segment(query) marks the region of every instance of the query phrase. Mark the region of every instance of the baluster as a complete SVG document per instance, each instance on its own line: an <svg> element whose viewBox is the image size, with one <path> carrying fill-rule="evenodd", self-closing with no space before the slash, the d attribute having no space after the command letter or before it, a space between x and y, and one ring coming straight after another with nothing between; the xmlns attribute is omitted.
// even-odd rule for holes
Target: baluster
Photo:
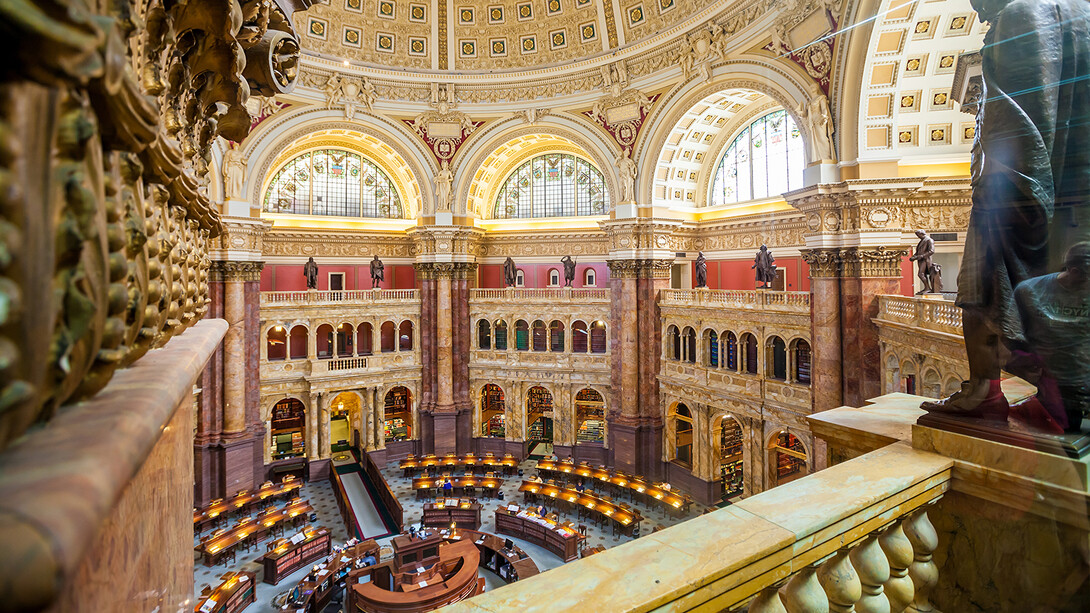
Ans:
<svg viewBox="0 0 1090 613"><path fill-rule="evenodd" d="M914 550L914 559L909 569L908 573L912 580L914 588L913 601L907 610L914 613L928 613L935 610L929 599L931 591L938 581L938 569L931 557L938 544L938 536L928 517L926 508L921 508L911 515L903 524L903 529Z"/></svg>
<svg viewBox="0 0 1090 613"><path fill-rule="evenodd" d="M796 573L787 584L782 597L784 605L788 613L827 613L829 609L829 601L817 578L815 566L810 566Z"/></svg>
<svg viewBox="0 0 1090 613"><path fill-rule="evenodd" d="M901 613L912 602L914 589L912 580L909 576L908 568L912 563L914 556L912 545L905 535L902 525L903 521L897 521L879 537L880 546L885 553L890 566L890 578L885 584L885 592L889 600L891 613Z"/></svg>
<svg viewBox="0 0 1090 613"><path fill-rule="evenodd" d="M787 613L787 609L785 608L778 589L783 582L781 581L762 590L754 600L749 604L748 613Z"/></svg>
<svg viewBox="0 0 1090 613"><path fill-rule="evenodd" d="M884 553L879 545L877 535L871 533L851 551L850 558L856 571L859 575L862 586L862 596L856 605L856 610L860 613L890 613L890 603L884 592L884 583L890 579L890 567Z"/></svg>
<svg viewBox="0 0 1090 613"><path fill-rule="evenodd" d="M861 598L861 583L859 577L849 559L849 550L845 548L839 550L819 568L817 574L819 582L823 588L829 600L829 610L834 613L851 613L855 611L854 604Z"/></svg>

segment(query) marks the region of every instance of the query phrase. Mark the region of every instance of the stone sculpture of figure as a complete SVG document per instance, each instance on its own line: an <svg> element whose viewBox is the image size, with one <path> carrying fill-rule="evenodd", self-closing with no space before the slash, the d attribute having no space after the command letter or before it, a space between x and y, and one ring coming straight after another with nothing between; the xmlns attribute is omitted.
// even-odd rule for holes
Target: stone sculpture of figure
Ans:
<svg viewBox="0 0 1090 613"><path fill-rule="evenodd" d="M380 282L384 281L384 265L377 254L376 254L370 264L370 272L372 283L372 289L379 287Z"/></svg>
<svg viewBox="0 0 1090 613"><path fill-rule="evenodd" d="M318 273L319 273L318 266L313 257L310 257L304 266L304 274L306 281L308 291L309 290L317 289Z"/></svg>
<svg viewBox="0 0 1090 613"><path fill-rule="evenodd" d="M245 170L245 163L240 148L228 148L224 155L223 169L224 179L224 200L242 197Z"/></svg>
<svg viewBox="0 0 1090 613"><path fill-rule="evenodd" d="M984 93L978 116L977 142L973 152L973 199L959 279L957 303L962 309L963 329L970 376L959 391L943 401L923 403L924 410L1006 422L1009 407L1000 387L1000 375L1005 365L1012 374L1032 376L1021 369L1017 360L1007 363L1011 352L1042 353L1033 346L1047 335L1039 331L1027 337L1015 300L1015 288L1031 279L1059 271L1062 257L1075 244L1090 240L1090 160L1085 143L1090 142L1090 80L1067 76L1083 74L1090 60L1090 4L1082 0L970 0L981 20L990 23L981 52ZM1085 397L1075 393L1070 400L1084 407ZM1087 363L1070 357L1071 363L1086 371Z"/></svg>
<svg viewBox="0 0 1090 613"><path fill-rule="evenodd" d="M516 283L517 274L515 264L511 257L507 257L504 264L504 275L505 287L513 287Z"/></svg>
<svg viewBox="0 0 1090 613"><path fill-rule="evenodd" d="M324 91L326 96L326 109L332 109L341 98L341 79L338 74L334 74L328 78L324 87Z"/></svg>
<svg viewBox="0 0 1090 613"><path fill-rule="evenodd" d="M436 184L437 210L443 211L450 210L451 201L451 186L453 179L453 174L449 167L449 161L443 160L439 171L436 176Z"/></svg>
<svg viewBox="0 0 1090 613"><path fill-rule="evenodd" d="M755 276L758 284L758 289L770 288L776 277L776 267L774 263L774 258L766 245L761 245L760 249L755 257L755 262L751 269L755 269Z"/></svg>
<svg viewBox="0 0 1090 613"><path fill-rule="evenodd" d="M377 92L375 86L370 82L368 78L364 77L363 81L362 90L359 97L367 107L369 111L373 112L373 106L377 98Z"/></svg>
<svg viewBox="0 0 1090 613"><path fill-rule="evenodd" d="M576 275L576 263L569 254L560 259L564 267L565 287L571 287Z"/></svg>
<svg viewBox="0 0 1090 613"><path fill-rule="evenodd" d="M701 288L707 287L707 268L706 259L703 252L699 252L695 265L696 287Z"/></svg>
<svg viewBox="0 0 1090 613"><path fill-rule="evenodd" d="M915 231L916 236L920 239L916 247L914 254L910 257L910 261L917 262L918 268L918 275L923 287L917 294L934 293L939 291L931 282L933 273L932 269L935 265L932 258L935 252L934 240L928 235L926 231L921 229Z"/></svg>
<svg viewBox="0 0 1090 613"><path fill-rule="evenodd" d="M834 129L827 97L822 94L813 98L808 105L804 102L797 110L798 114L805 122L808 127L811 146L811 153L815 161L833 160L835 158L833 142Z"/></svg>
<svg viewBox="0 0 1090 613"><path fill-rule="evenodd" d="M626 147L621 156L617 158L616 162L620 181L620 202L625 202L634 201L634 188L637 171L636 163L630 158L630 149Z"/></svg>

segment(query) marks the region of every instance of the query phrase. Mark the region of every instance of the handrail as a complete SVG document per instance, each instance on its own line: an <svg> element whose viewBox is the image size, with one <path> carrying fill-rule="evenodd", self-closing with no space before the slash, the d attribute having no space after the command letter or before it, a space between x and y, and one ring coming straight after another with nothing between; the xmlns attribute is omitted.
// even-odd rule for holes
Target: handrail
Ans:
<svg viewBox="0 0 1090 613"><path fill-rule="evenodd" d="M608 302L610 297L608 288L520 288L508 287L506 288L474 288L470 290L470 300L484 301L525 302L531 301L568 302Z"/></svg>
<svg viewBox="0 0 1090 613"><path fill-rule="evenodd" d="M698 289L666 289L661 292L660 305L673 305L694 306L703 305L722 306L734 308L771 310L808 311L810 306L810 292L791 292L767 290L715 290L702 288Z"/></svg>
<svg viewBox="0 0 1090 613"><path fill-rule="evenodd" d="M904 324L913 327L958 335L962 335L962 319L961 308L952 302L945 300L889 295L879 295L879 312L876 319L887 322Z"/></svg>
<svg viewBox="0 0 1090 613"><path fill-rule="evenodd" d="M846 584L818 579L838 572L840 577L857 576L865 583L885 572L897 578L896 589L885 588L900 601L889 610L904 611L903 599L925 606L938 572L931 558L937 539L927 516L927 508L949 490L954 461L938 454L913 449L908 442L898 442L723 508L597 554L591 560L578 560L448 608L454 612L516 610L525 612L607 610L641 611L662 610L699 610L767 612L785 610L780 600L795 603L822 592L832 602L853 602L859 599L860 589ZM862 593L881 593L882 584L864 585ZM556 585L566 586L562 593L550 588Z"/></svg>
<svg viewBox="0 0 1090 613"><path fill-rule="evenodd" d="M415 289L375 289L367 290L319 291L315 290L301 291L269 291L261 292L261 307L284 305L300 303L307 304L334 303L354 302L359 303L376 303L399 302L419 299L419 292Z"/></svg>

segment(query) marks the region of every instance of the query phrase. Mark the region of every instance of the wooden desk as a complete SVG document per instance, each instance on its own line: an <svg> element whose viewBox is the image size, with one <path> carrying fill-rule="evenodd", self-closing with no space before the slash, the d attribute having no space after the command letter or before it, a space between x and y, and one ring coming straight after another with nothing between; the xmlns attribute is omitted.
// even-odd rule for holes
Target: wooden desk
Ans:
<svg viewBox="0 0 1090 613"><path fill-rule="evenodd" d="M275 526L282 522L305 516L314 509L306 500L297 499L283 508L270 513L260 515L256 518L244 518L231 528L202 542L200 549L203 555L205 566L214 566L224 554L252 535L256 535L255 540L266 534Z"/></svg>
<svg viewBox="0 0 1090 613"><path fill-rule="evenodd" d="M485 581L478 577L479 553L473 543L466 541L441 544L438 551L439 559L432 567L421 573L404 573L393 570L389 562L375 566L350 572L347 579L345 606L345 612L390 613L398 612L421 613L475 596L483 591Z"/></svg>
<svg viewBox="0 0 1090 613"><path fill-rule="evenodd" d="M482 456L473 454L438 456L430 455L419 457L408 458L399 462L399 467L403 470L406 477L412 476L417 471L435 467L442 468L467 467L472 468L497 468L506 474L513 474L518 466L518 460L510 454L503 456Z"/></svg>
<svg viewBox="0 0 1090 613"><path fill-rule="evenodd" d="M304 528L301 533L305 535L304 539L294 544L288 540L282 539L271 544L271 549L261 559L264 566L264 582L275 585L286 576L317 559L327 556L331 550L331 538L330 531L322 526L317 528Z"/></svg>
<svg viewBox="0 0 1090 613"><path fill-rule="evenodd" d="M464 494L464 488L469 487L479 488L483 490L490 490L492 496L503 484L505 480L494 477L462 476L464 477L419 477L413 479L412 486L418 497L425 497L430 491L442 486L445 480L449 479L452 485L452 493Z"/></svg>
<svg viewBox="0 0 1090 613"><path fill-rule="evenodd" d="M459 499L455 505L449 505L442 501L424 504L422 522L425 527L432 527L447 528L454 522L457 528L463 528L473 530L479 530L481 525L481 504Z"/></svg>
<svg viewBox="0 0 1090 613"><path fill-rule="evenodd" d="M256 601L256 593L255 586L256 576L254 572L246 571L233 572L215 589L201 595L194 608L194 613L234 613L243 609Z"/></svg>
<svg viewBox="0 0 1090 613"><path fill-rule="evenodd" d="M339 583L345 580L349 572L361 565L366 557L371 556L376 564L381 550L375 541L370 539L361 542L335 555L333 560L319 565L319 569L308 574L292 591L288 598L288 608L295 613L320 613L330 603Z"/></svg>
<svg viewBox="0 0 1090 613"><path fill-rule="evenodd" d="M256 504L288 496L302 487L301 481L286 477L283 482L275 484L268 482L255 492L244 491L227 500L216 500L203 508L194 510L194 528L199 532L203 531L206 527L228 513L235 511L246 511Z"/></svg>
<svg viewBox="0 0 1090 613"><path fill-rule="evenodd" d="M514 536L544 547L567 562L578 558L579 543L586 538L573 529L569 529L535 515L529 516L522 514L522 510L510 511L507 506L500 506L495 512L496 533Z"/></svg>
<svg viewBox="0 0 1090 613"><path fill-rule="evenodd" d="M583 464L561 461L539 460L536 467L538 471L556 475L565 478L572 476L596 480L622 490L626 490L646 497L648 501L660 504L672 511L688 512L693 501L692 497L684 493L662 488L638 476L630 476L618 471L612 471Z"/></svg>
<svg viewBox="0 0 1090 613"><path fill-rule="evenodd" d="M521 579L525 579L540 573L536 563L520 548L516 546L510 550L504 548L504 539L495 535L474 530L457 529L454 533L448 530L442 532L444 539L450 542L461 540L471 541L476 545L481 555L479 566L485 568L501 577L507 584Z"/></svg>
<svg viewBox="0 0 1090 613"><path fill-rule="evenodd" d="M636 509L624 509L616 503L605 500L588 492L580 492L573 489L531 481L524 481L518 490L521 492L545 496L583 507L617 523L626 534L631 534L633 529L642 521L642 517Z"/></svg>

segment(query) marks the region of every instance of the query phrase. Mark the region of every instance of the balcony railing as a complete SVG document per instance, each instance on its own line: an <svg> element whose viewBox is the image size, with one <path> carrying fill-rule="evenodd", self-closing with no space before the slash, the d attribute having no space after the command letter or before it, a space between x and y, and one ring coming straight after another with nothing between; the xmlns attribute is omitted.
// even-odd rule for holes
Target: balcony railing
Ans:
<svg viewBox="0 0 1090 613"><path fill-rule="evenodd" d="M721 290L699 289L668 289L661 292L660 305L695 306L705 305L718 307L799 312L808 312L810 307L810 292L786 292L767 290Z"/></svg>
<svg viewBox="0 0 1090 613"><path fill-rule="evenodd" d="M501 289L472 289L470 295L471 300L521 303L538 301L543 302L608 302L610 298L609 290L604 288L515 288L510 287Z"/></svg>
<svg viewBox="0 0 1090 613"><path fill-rule="evenodd" d="M377 289L373 290L317 291L261 292L261 306L287 306L305 304L336 304L349 302L358 304L379 303L392 303L419 300L419 294L417 289L408 289L388 290Z"/></svg>
<svg viewBox="0 0 1090 613"><path fill-rule="evenodd" d="M962 335L962 318L961 309L952 302L943 300L887 295L880 295L879 300L879 313L877 319L887 322L904 324L912 327L958 335Z"/></svg>

